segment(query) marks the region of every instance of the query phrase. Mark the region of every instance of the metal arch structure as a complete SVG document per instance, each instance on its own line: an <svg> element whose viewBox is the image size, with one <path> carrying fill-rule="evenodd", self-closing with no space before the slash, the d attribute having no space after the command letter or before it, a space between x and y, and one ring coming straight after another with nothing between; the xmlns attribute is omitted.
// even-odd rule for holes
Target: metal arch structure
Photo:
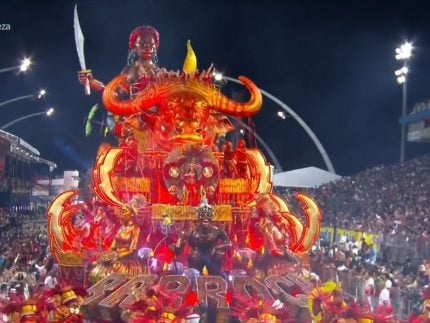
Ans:
<svg viewBox="0 0 430 323"><path fill-rule="evenodd" d="M261 93L266 97L274 102L278 105L296 120L309 136L317 148L321 155L323 159L328 171L335 174L335 170L331 161L327 153L322 144L315 134L311 129L297 113L287 105L279 99L273 95L266 91L260 88ZM241 83L240 80L227 76L223 76L222 78L228 81L234 82L242 85L242 81Z"/></svg>
<svg viewBox="0 0 430 323"><path fill-rule="evenodd" d="M244 128L252 134L263 147L269 155L273 163L276 170L280 172L284 171L283 170L281 165L279 161L274 153L265 141L248 125L240 119L238 118L233 118L240 126Z"/></svg>

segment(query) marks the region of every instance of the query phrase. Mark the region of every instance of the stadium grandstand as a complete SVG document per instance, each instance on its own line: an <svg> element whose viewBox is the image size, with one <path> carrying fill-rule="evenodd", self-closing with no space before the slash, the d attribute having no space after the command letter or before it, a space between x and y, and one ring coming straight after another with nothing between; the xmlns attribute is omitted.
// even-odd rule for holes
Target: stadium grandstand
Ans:
<svg viewBox="0 0 430 323"><path fill-rule="evenodd" d="M0 129L0 207L7 208L24 208L29 206L34 178L41 174L45 174L52 179L52 174L57 165L53 162L42 158L39 151L21 138Z"/></svg>
<svg viewBox="0 0 430 323"><path fill-rule="evenodd" d="M418 103L413 107L412 112L408 115L400 118L400 124L406 124L408 128L407 135L407 140L410 142L423 142L430 143L430 100L426 100Z"/></svg>

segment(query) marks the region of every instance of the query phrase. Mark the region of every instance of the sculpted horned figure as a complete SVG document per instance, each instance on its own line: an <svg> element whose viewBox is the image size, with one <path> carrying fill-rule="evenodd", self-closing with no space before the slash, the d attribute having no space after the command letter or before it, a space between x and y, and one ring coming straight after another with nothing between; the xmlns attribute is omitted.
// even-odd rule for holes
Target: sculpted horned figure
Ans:
<svg viewBox="0 0 430 323"><path fill-rule="evenodd" d="M109 83L103 93L103 101L107 109L111 112L118 115L125 115L140 114L146 125L153 135L154 139L160 148L170 150L174 147L186 143L192 143L208 145L215 145L219 136L223 135L233 128L226 115L241 117L246 117L255 113L260 109L262 100L260 92L253 82L243 76L241 79L250 92L250 99L246 104L234 101L221 94L219 90L207 81L207 72L202 72L191 77L183 75L160 74L155 82L151 83L129 100L121 100L117 94L118 88L125 88L127 75L120 75ZM157 112L149 111L153 107L157 107Z"/></svg>

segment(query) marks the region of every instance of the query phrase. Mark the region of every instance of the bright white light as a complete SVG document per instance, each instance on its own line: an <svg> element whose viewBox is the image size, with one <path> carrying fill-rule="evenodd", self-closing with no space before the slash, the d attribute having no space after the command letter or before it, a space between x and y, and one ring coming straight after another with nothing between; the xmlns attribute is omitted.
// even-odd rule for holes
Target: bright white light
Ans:
<svg viewBox="0 0 430 323"><path fill-rule="evenodd" d="M55 109L53 108L51 108L47 110L46 113L47 116L50 116L54 113Z"/></svg>
<svg viewBox="0 0 430 323"><path fill-rule="evenodd" d="M221 81L223 79L223 75L220 73L216 73L214 78L215 78L216 81Z"/></svg>
<svg viewBox="0 0 430 323"><path fill-rule="evenodd" d="M397 80L399 84L403 84L406 80L405 76L401 75L403 76L399 76L397 79Z"/></svg>
<svg viewBox="0 0 430 323"><path fill-rule="evenodd" d="M396 77L397 75L397 79L399 83L404 83L406 79L406 76L408 72L408 68L406 67L402 67L401 69L397 70L394 73Z"/></svg>
<svg viewBox="0 0 430 323"><path fill-rule="evenodd" d="M277 114L277 116L284 120L286 119L286 115L284 111L278 111Z"/></svg>
<svg viewBox="0 0 430 323"><path fill-rule="evenodd" d="M243 134L245 133L244 129L240 129L240 134L244 135Z"/></svg>
<svg viewBox="0 0 430 323"><path fill-rule="evenodd" d="M38 92L37 98L39 99L45 96L46 94L46 90L42 89Z"/></svg>
<svg viewBox="0 0 430 323"><path fill-rule="evenodd" d="M399 47L401 48L396 48L395 53L396 51L396 56L394 57L398 60L406 60L410 58L412 54L413 47L411 43L410 42L406 42Z"/></svg>
<svg viewBox="0 0 430 323"><path fill-rule="evenodd" d="M410 56L412 52L413 47L411 43L407 42L401 46L401 49L404 54L405 52L405 55L410 57Z"/></svg>
<svg viewBox="0 0 430 323"><path fill-rule="evenodd" d="M31 64L31 60L29 58L25 58L21 61L20 70L20 71L24 72L28 70Z"/></svg>
<svg viewBox="0 0 430 323"><path fill-rule="evenodd" d="M223 79L223 75L221 74L222 73L216 72L215 71L214 76L215 81L221 81Z"/></svg>

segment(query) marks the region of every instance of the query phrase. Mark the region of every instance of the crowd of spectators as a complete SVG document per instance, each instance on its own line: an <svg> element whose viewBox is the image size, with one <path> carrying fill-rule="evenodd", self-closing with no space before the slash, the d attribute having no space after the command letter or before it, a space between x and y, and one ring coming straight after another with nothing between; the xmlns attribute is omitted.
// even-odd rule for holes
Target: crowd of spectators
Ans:
<svg viewBox="0 0 430 323"><path fill-rule="evenodd" d="M9 228L16 227L25 223L25 222L29 222L46 221L46 214L42 211L34 211L29 209L25 210L12 209L6 208L0 208L0 232L4 232L9 230Z"/></svg>
<svg viewBox="0 0 430 323"><path fill-rule="evenodd" d="M355 229L371 232L382 232L388 234L403 232L418 235L422 233L430 234L430 155L420 157L404 162L406 163L387 166L379 166L349 177L343 177L337 181L329 183L318 188L309 190L309 192L319 204L324 213L323 223L332 226L335 220L340 228Z"/></svg>
<svg viewBox="0 0 430 323"><path fill-rule="evenodd" d="M27 181L22 179L11 177L3 176L1 177L0 178L0 192L4 192L23 193L29 193L31 190L31 181Z"/></svg>
<svg viewBox="0 0 430 323"><path fill-rule="evenodd" d="M424 251L430 243L430 154L407 161L405 163L388 166L378 166L349 177L343 177L337 181L328 183L317 188L291 189L281 192L294 209L294 194L298 191L303 191L315 199L323 212L323 226L334 227L372 233L377 233L382 235L386 241L395 240L402 244L407 243L413 243ZM297 214L300 214L300 210L296 207Z"/></svg>
<svg viewBox="0 0 430 323"><path fill-rule="evenodd" d="M420 295L430 284L430 154L400 164L388 166L379 166L349 177L344 177L339 180L311 189L291 189L281 192L297 214L301 214L294 200L294 194L298 191L303 191L315 199L323 212L323 225L333 228L353 230L365 233L375 233L379 235L378 241L366 243L365 239L356 241L352 238L338 234L335 242L321 240L312 253L313 270L324 276L322 269L329 269L337 273L336 278L343 277L351 280L365 282L360 288L364 290L369 304L374 308L383 301L389 302L400 311L399 300L408 300L409 311L417 304L421 304ZM354 285L355 295L359 289L358 285ZM384 289L389 291L388 301L386 295ZM324 280L335 277L323 277Z"/></svg>
<svg viewBox="0 0 430 323"><path fill-rule="evenodd" d="M8 209L1 209L1 217L6 224L0 228L0 299L14 296L12 294L25 296L44 285L49 272L50 278L55 277L55 268L52 257L49 252L48 244L46 216L44 212L26 211L12 211Z"/></svg>

